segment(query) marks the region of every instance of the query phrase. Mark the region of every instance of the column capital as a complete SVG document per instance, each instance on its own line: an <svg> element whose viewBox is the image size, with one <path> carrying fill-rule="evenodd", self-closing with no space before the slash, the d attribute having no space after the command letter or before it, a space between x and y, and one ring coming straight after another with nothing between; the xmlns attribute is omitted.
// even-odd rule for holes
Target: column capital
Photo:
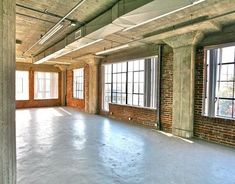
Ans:
<svg viewBox="0 0 235 184"><path fill-rule="evenodd" d="M182 34L172 37L165 39L164 42L173 48L176 48L188 46L194 46L196 45L203 39L204 35L201 31L195 31L193 32Z"/></svg>

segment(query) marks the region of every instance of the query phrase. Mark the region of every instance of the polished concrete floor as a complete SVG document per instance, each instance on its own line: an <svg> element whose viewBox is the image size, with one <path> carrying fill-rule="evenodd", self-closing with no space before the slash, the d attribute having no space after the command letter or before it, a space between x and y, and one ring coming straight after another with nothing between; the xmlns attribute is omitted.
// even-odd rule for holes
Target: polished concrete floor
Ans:
<svg viewBox="0 0 235 184"><path fill-rule="evenodd" d="M156 131L123 123L99 116L89 115L84 113L80 113L70 108L42 108L38 109L25 109L16 111L17 121L17 143L18 177L18 184L235 184L235 149L198 140L191 140L189 141L166 135Z"/></svg>

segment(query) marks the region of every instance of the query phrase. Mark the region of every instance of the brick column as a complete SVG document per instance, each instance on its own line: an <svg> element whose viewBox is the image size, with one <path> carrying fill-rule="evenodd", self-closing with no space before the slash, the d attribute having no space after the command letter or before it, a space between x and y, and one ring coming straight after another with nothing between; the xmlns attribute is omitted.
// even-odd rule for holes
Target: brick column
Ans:
<svg viewBox="0 0 235 184"><path fill-rule="evenodd" d="M0 184L16 184L16 155L15 116L15 0L1 0L0 3Z"/></svg>
<svg viewBox="0 0 235 184"><path fill-rule="evenodd" d="M203 34L199 32L193 32L185 34L163 40L173 48L174 55L173 64L173 114L172 133L175 135L187 138L193 137L193 129L194 107L194 89L195 67L195 47L198 42L203 38Z"/></svg>
<svg viewBox="0 0 235 184"><path fill-rule="evenodd" d="M85 95L85 111L89 113L96 114L98 111L98 77L99 67L100 59L94 57L90 59L85 62L89 65L88 80L89 80L88 85L89 85L88 88L89 90L88 95Z"/></svg>

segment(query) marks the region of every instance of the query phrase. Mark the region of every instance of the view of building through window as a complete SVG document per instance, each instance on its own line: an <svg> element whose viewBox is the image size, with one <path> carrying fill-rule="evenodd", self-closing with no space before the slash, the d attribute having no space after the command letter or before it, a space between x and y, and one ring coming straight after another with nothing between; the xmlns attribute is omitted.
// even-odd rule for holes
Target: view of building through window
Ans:
<svg viewBox="0 0 235 184"><path fill-rule="evenodd" d="M35 72L34 75L34 99L57 99L58 97L58 73L54 72Z"/></svg>
<svg viewBox="0 0 235 184"><path fill-rule="evenodd" d="M73 97L76 98L80 99L84 99L84 68L81 68L73 70Z"/></svg>
<svg viewBox="0 0 235 184"><path fill-rule="evenodd" d="M231 46L229 47L219 48L207 50L206 64L205 71L206 75L205 80L205 94L204 113L205 115L214 116L226 117L231 118L235 118L235 108L234 104L235 96L235 80L234 76L235 64L235 46Z"/></svg>
<svg viewBox="0 0 235 184"><path fill-rule="evenodd" d="M16 71L16 82L15 80L16 87L16 91L15 89L16 93L15 93L16 95L16 100L29 100L29 72L27 71Z"/></svg>
<svg viewBox="0 0 235 184"><path fill-rule="evenodd" d="M104 81L103 82L103 110L108 110L109 102L120 104L124 104L134 106L147 107L156 108L156 91L157 93L156 84L156 66L157 62L156 61L156 57L152 57L154 58L142 59L131 61L104 65L103 70Z"/></svg>

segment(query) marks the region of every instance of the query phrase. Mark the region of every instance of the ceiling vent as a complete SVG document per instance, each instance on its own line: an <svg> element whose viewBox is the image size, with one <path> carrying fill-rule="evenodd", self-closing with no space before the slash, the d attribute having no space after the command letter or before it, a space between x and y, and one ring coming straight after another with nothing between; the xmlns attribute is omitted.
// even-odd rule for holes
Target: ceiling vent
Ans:
<svg viewBox="0 0 235 184"><path fill-rule="evenodd" d="M81 38L82 34L81 29L75 32L75 38L76 40L80 38Z"/></svg>

